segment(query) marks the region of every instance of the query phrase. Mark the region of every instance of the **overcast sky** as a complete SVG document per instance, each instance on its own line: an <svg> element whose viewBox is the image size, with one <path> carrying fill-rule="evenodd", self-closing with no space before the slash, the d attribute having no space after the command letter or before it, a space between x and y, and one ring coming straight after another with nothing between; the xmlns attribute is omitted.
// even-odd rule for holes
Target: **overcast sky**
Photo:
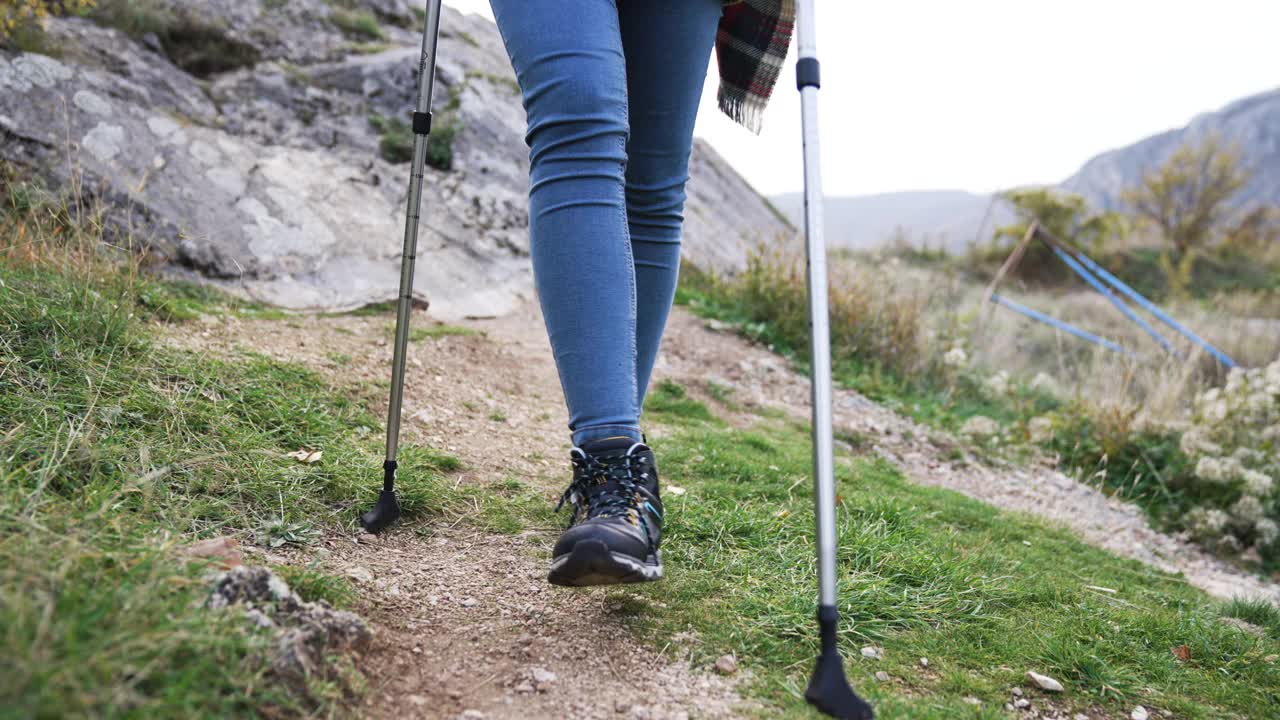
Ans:
<svg viewBox="0 0 1280 720"><path fill-rule="evenodd" d="M824 184L829 196L921 189L962 189L983 193L1017 185L1062 181L1092 155L1186 123L1198 113L1216 109L1233 100L1280 86L1280 0L1076 0L1072 3L1019 0L816 0L823 85L820 96ZM761 191L768 194L801 190L799 101L794 82L794 47L758 137L736 125L715 109L716 66L712 59L697 130ZM492 18L487 0L447 0L446 4Z"/></svg>

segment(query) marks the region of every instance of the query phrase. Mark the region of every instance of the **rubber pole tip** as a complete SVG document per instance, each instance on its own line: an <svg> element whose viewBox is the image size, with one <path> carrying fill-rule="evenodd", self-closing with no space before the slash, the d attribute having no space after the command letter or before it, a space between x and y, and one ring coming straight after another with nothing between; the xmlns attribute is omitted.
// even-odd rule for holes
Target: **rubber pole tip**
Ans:
<svg viewBox="0 0 1280 720"><path fill-rule="evenodd" d="M361 515L360 522L363 528L371 534L378 534L396 521L400 517L401 512L396 493L390 490L383 490L380 494L378 501L371 510Z"/></svg>

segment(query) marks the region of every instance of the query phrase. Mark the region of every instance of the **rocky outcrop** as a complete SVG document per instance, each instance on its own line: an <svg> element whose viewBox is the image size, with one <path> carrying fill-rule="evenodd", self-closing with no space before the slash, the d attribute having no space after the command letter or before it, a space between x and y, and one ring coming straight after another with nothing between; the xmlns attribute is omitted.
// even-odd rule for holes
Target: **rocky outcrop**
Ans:
<svg viewBox="0 0 1280 720"><path fill-rule="evenodd" d="M49 55L0 49L0 158L41 174L52 188L77 188L108 203L114 227L145 245L171 269L255 299L293 309L341 310L396 297L409 167L382 158L380 118L406 118L414 105L419 35L411 28L416 20L405 0L367 0L364 18L377 18L381 41L350 37L328 3L317 1L220 0L196 5L170 0L162 28L136 37L80 19L56 19L48 29ZM441 317L497 315L532 291L527 228L527 166L523 108L499 35L491 22L447 9L442 24L435 102L437 121L455 129L450 170L427 169L415 291ZM688 260L725 272L743 266L748 250L760 242L789 241L793 232L722 158L700 141L691 164L685 247Z"/></svg>
<svg viewBox="0 0 1280 720"><path fill-rule="evenodd" d="M267 653L272 676L299 697L309 697L317 681L335 683L345 694L355 690L348 685L354 678L349 670L344 670L344 661L350 656L358 657L370 649L374 633L359 616L349 612L336 610L325 601L305 602L285 582L266 567L237 566L214 577L207 607L214 612L236 607L254 625L271 633L272 639Z"/></svg>
<svg viewBox="0 0 1280 720"><path fill-rule="evenodd" d="M1250 181L1233 200L1240 208L1263 204L1280 206L1280 88L1234 102L1218 111L1202 114L1185 127L1155 135L1129 146L1101 154L1088 161L1078 172L1062 184L1063 189L1083 195L1096 207L1103 209L1122 209L1122 192L1137 186L1146 173L1157 168L1179 147L1214 135L1239 148L1245 165L1252 173Z"/></svg>

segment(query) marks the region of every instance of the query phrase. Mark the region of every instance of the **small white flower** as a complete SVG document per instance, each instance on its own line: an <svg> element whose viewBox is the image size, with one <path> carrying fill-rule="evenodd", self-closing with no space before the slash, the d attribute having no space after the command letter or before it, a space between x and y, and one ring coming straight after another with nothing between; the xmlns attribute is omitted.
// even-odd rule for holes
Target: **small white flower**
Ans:
<svg viewBox="0 0 1280 720"><path fill-rule="evenodd" d="M1259 498L1266 497L1271 490L1273 483L1273 479L1265 473L1247 468L1242 474L1242 478L1245 486L1244 490L1248 494Z"/></svg>
<svg viewBox="0 0 1280 720"><path fill-rule="evenodd" d="M1041 371L1035 376L1030 384L1031 389L1049 394L1055 396L1060 394L1060 388L1056 380L1050 375Z"/></svg>
<svg viewBox="0 0 1280 720"><path fill-rule="evenodd" d="M959 346L955 346L946 353L943 357L943 362L946 367L953 369L959 369L965 367L968 363L968 357L963 348Z"/></svg>
<svg viewBox="0 0 1280 720"><path fill-rule="evenodd" d="M1184 433L1180 439L1180 446L1184 454L1192 458L1205 455L1218 455L1222 454L1221 446L1211 441L1206 430L1201 426L1196 426Z"/></svg>
<svg viewBox="0 0 1280 720"><path fill-rule="evenodd" d="M1204 412L1205 418L1210 424L1215 425L1222 423L1229 416L1229 407L1227 402L1223 398L1207 404Z"/></svg>
<svg viewBox="0 0 1280 720"><path fill-rule="evenodd" d="M1259 499L1250 495L1244 495L1232 505L1230 509L1234 524L1247 530L1253 528L1256 523L1264 517L1264 509Z"/></svg>
<svg viewBox="0 0 1280 720"><path fill-rule="evenodd" d="M1187 529L1193 537L1202 540L1217 540L1230 522L1230 516L1221 510L1201 507L1197 507L1188 512L1186 518Z"/></svg>
<svg viewBox="0 0 1280 720"><path fill-rule="evenodd" d="M980 415L969 418L963 425L960 430L960 435L975 439L984 439L992 437L998 434L1000 430L999 424L993 419Z"/></svg>
<svg viewBox="0 0 1280 720"><path fill-rule="evenodd" d="M1228 464L1229 459L1204 456L1198 462L1195 471L1196 476L1200 479L1216 483L1224 483L1230 481Z"/></svg>
<svg viewBox="0 0 1280 720"><path fill-rule="evenodd" d="M1271 545L1280 539L1280 524L1269 518L1263 518L1257 521L1255 528L1256 538L1256 545L1262 548Z"/></svg>
<svg viewBox="0 0 1280 720"><path fill-rule="evenodd" d="M1008 373L1002 370L993 375L986 381L985 386L989 393L995 396L1000 396L1007 395L1010 389Z"/></svg>
<svg viewBox="0 0 1280 720"><path fill-rule="evenodd" d="M1053 422L1052 419L1046 416L1039 416L1031 420L1028 426L1028 430L1031 442L1039 444L1051 440L1054 434Z"/></svg>

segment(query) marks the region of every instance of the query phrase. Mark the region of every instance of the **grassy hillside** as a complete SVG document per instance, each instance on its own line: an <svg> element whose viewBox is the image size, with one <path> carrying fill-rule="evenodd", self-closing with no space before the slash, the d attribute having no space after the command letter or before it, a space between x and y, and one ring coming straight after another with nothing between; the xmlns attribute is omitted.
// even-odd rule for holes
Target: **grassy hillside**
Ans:
<svg viewBox="0 0 1280 720"><path fill-rule="evenodd" d="M165 347L154 342L154 325L192 316L195 310L256 313L232 302L217 306L206 292L150 280L105 247L93 223L76 224L57 206L12 202L0 212L0 717L132 717L299 716L342 708L359 677L316 676L304 693L289 693L270 681L266 649L269 636L237 613L206 612L208 562L186 560L181 548L199 539L228 535L261 547L309 543L326 530L351 524L358 505L371 501L380 463L374 419L361 410L360 396L332 386L309 370L250 353L225 361ZM427 483L411 486L402 497L410 513L440 510L430 482L458 461L409 447L403 459ZM305 598L349 598L343 580L296 570L287 575ZM324 451L322 463L303 465L285 455L304 447Z"/></svg>
<svg viewBox="0 0 1280 720"><path fill-rule="evenodd" d="M376 487L380 440L365 387L338 387L307 369L244 350L224 359L182 351L156 342L158 323L188 322L201 314L274 313L147 277L104 246L93 224L73 223L65 212L36 204L8 208L0 220L0 688L0 717L271 717L351 715L364 683L358 669L341 660L298 693L273 683L264 652L269 638L238 613L205 610L207 563L185 559L181 549L194 540L227 534L259 547L308 544L330 532L347 530ZM891 718L1003 717L1015 685L1035 707L1120 716L1139 702L1185 718L1257 717L1280 713L1280 613L1268 605L1216 603L1178 579L1098 551L1029 518L1003 513L954 493L910 485L890 464L853 454L839 460L842 642L854 682ZM654 587L596 590L622 607L622 629L673 654L687 646L699 660L731 651L752 675L744 690L764 705L763 716L806 714L800 694L814 656L812 519L806 427L774 417L759 417L750 429L734 429L677 385L665 382L652 392L647 409L666 480L687 490L668 494L668 580ZM409 516L446 518L485 531L555 533L547 513L553 499L488 494L444 479L460 462L424 448L406 447L401 458L414 480L400 495ZM346 582L314 570L289 576L304 595L343 602L354 598ZM1022 679L1028 669L1054 676L1067 687L1062 695L1042 695ZM955 412L938 387L902 385L943 414ZM285 454L303 448L323 451L323 461L303 465ZM1223 621L1240 616L1258 627L1259 636ZM865 644L883 648L883 660L860 660ZM883 373L884 389L907 380Z"/></svg>

